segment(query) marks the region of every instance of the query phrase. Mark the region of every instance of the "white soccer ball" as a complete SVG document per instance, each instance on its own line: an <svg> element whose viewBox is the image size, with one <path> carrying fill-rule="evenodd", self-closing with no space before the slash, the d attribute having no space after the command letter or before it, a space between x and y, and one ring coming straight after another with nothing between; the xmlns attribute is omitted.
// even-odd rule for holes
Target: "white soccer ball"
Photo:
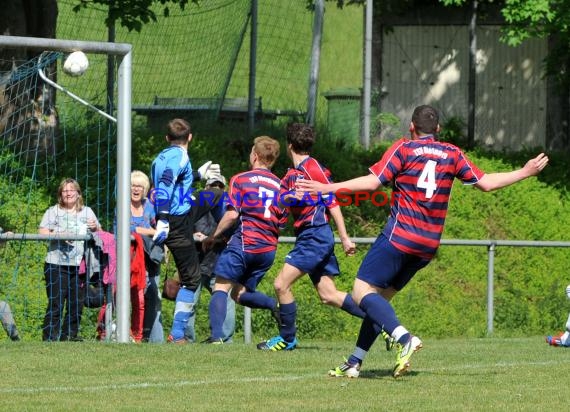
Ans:
<svg viewBox="0 0 570 412"><path fill-rule="evenodd" d="M65 60L63 65L63 69L66 74L73 76L79 76L83 75L89 66L89 62L86 55L80 51L75 51L68 56Z"/></svg>
<svg viewBox="0 0 570 412"><path fill-rule="evenodd" d="M568 298L570 299L570 285L568 285L566 289L566 293Z"/></svg>

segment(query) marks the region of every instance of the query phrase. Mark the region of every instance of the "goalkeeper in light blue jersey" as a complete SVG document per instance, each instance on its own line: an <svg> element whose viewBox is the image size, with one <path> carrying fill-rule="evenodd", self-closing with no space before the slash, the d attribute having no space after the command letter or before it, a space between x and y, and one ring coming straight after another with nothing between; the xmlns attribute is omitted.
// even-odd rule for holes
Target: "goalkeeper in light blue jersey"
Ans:
<svg viewBox="0 0 570 412"><path fill-rule="evenodd" d="M188 146L192 139L192 131L189 123L182 119L174 119L168 122L166 140L170 145L159 153L152 163L151 174L154 185L150 198L155 208L157 221L155 234L153 239L156 244L165 244L171 252L179 275L181 287L176 298L175 309L172 328L168 338L168 342L175 343L186 343L185 332L188 319L193 311L195 300L194 294L201 280L199 261L193 238L194 222L207 212L218 207L215 203L203 205L198 203L192 196L192 185L195 180L212 178L220 176L220 165L213 165L211 161L205 163L196 172L192 172L192 166L188 153ZM190 213L193 208L200 208L200 213Z"/></svg>

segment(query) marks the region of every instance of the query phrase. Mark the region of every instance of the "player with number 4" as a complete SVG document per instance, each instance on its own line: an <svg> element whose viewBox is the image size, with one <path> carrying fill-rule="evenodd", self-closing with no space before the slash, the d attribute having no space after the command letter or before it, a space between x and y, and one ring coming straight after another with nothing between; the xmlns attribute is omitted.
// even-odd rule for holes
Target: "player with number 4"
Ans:
<svg viewBox="0 0 570 412"><path fill-rule="evenodd" d="M362 362L380 331L375 325L381 325L395 340L398 351L393 376L397 378L409 370L411 355L422 347L421 340L409 332L399 321L389 300L410 281L417 271L426 266L434 256L440 243L452 187L455 178L486 192L499 189L538 174L548 164L548 157L542 153L527 162L524 167L510 172L496 173L484 173L471 162L459 148L449 143L437 141L436 136L440 129L438 112L430 106L424 105L415 108L410 125L411 139L403 138L397 141L386 151L381 160L370 167L370 174L346 181L328 185L310 181L299 182L296 189L309 192L364 191L374 191L380 186L392 185L393 193L390 216L384 229L370 249L361 264L354 283L353 298L366 313L353 354L343 364L328 372L332 376L358 377Z"/></svg>
<svg viewBox="0 0 570 412"><path fill-rule="evenodd" d="M226 211L212 235L203 241L203 248L207 249L212 247L216 239L233 230L226 248L222 251L214 268L215 282L209 306L209 314L211 335L204 343L223 344L223 325L227 310L227 297L230 292L236 303L252 308L270 310L277 321L277 300L256 290L258 285L274 262L280 227L286 210L276 201L280 188L280 179L270 171L279 156L280 148L279 142L267 136L261 136L254 139L254 144L249 156L251 170L234 175L230 180L228 204Z"/></svg>

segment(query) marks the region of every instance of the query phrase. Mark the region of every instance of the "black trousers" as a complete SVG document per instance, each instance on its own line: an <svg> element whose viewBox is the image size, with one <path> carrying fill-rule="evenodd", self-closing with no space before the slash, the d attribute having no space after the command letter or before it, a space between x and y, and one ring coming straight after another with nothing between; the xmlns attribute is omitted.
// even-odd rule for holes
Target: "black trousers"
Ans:
<svg viewBox="0 0 570 412"><path fill-rule="evenodd" d="M79 266L65 266L45 263L44 268L44 276L48 301L43 324L42 340L49 341L66 340L76 338L78 335L84 303L85 289L86 287L85 276L79 274ZM66 311L62 327L61 323L64 307Z"/></svg>
<svg viewBox="0 0 570 412"><path fill-rule="evenodd" d="M196 290L201 281L200 266L199 258L193 237L195 222L214 209L222 207L220 201L224 192L219 189L212 189L208 191L215 195L205 197L199 196L190 210L188 214L177 216L172 214L169 218L170 231L165 243L171 253L178 271L181 285L186 288L192 291Z"/></svg>

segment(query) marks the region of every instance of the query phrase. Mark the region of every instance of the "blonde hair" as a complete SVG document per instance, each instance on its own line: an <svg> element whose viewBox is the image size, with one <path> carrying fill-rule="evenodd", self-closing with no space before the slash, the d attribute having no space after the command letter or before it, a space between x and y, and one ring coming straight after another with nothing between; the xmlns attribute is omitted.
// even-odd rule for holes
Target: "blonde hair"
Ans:
<svg viewBox="0 0 570 412"><path fill-rule="evenodd" d="M268 136L259 136L254 139L254 143L253 150L258 156L260 161L269 168L272 168L279 156L280 152L280 145L278 141Z"/></svg>
<svg viewBox="0 0 570 412"><path fill-rule="evenodd" d="M66 208L63 199L63 191L66 185L71 184L78 194L75 205L75 211L81 211L84 205L84 201L82 195L81 188L78 182L74 179L70 178L65 178L67 179L62 180L58 188L58 205L63 208Z"/></svg>
<svg viewBox="0 0 570 412"><path fill-rule="evenodd" d="M150 189L150 181L147 175L141 171L137 170L133 170L131 174L131 185L137 184L143 186L143 196L145 199Z"/></svg>

